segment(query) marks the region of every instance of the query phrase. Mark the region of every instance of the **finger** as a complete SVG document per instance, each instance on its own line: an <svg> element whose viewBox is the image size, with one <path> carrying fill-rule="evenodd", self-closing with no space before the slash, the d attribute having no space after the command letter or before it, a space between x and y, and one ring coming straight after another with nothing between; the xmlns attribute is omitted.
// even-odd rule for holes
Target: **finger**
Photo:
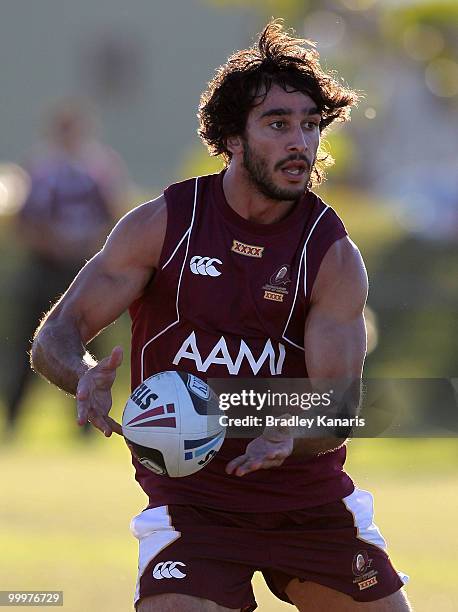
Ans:
<svg viewBox="0 0 458 612"><path fill-rule="evenodd" d="M96 412L92 409L91 409L88 416L88 420L93 426L104 434L108 437L111 435L112 431L110 426L106 422L104 417Z"/></svg>
<svg viewBox="0 0 458 612"><path fill-rule="evenodd" d="M285 459L288 454L285 450L286 449L278 449L274 451L271 451L265 455L265 459L268 460Z"/></svg>
<svg viewBox="0 0 458 612"><path fill-rule="evenodd" d="M85 401L77 401L77 422L80 426L84 425L88 422L89 402Z"/></svg>
<svg viewBox="0 0 458 612"><path fill-rule="evenodd" d="M110 427L112 431L118 434L119 435L123 436L123 432L122 427L120 424L110 417L106 415L105 420Z"/></svg>
<svg viewBox="0 0 458 612"><path fill-rule="evenodd" d="M256 471L260 469L268 469L282 465L284 459L278 459L274 460L252 461L238 468L235 475L239 476L243 476L251 472Z"/></svg>
<svg viewBox="0 0 458 612"><path fill-rule="evenodd" d="M110 366L112 369L116 369L122 364L123 358L123 350L121 346L118 346L114 347L110 356Z"/></svg>
<svg viewBox="0 0 458 612"><path fill-rule="evenodd" d="M123 358L123 350L121 346L117 346L112 349L111 354L100 361L99 365L101 369L114 371L121 365Z"/></svg>
<svg viewBox="0 0 458 612"><path fill-rule="evenodd" d="M247 458L247 457L246 453L230 461L227 465L225 469L226 473L229 474L233 473L236 468L245 462Z"/></svg>
<svg viewBox="0 0 458 612"><path fill-rule="evenodd" d="M119 424L113 419L107 415L102 417L103 427L103 432L106 437L110 437L113 432L119 435L123 436L122 428L120 424Z"/></svg>
<svg viewBox="0 0 458 612"><path fill-rule="evenodd" d="M257 470L263 467L264 462L260 460L255 461L248 461L243 464L236 469L235 475L240 477Z"/></svg>
<svg viewBox="0 0 458 612"><path fill-rule="evenodd" d="M88 420L88 413L90 408L89 395L89 388L84 382L80 381L78 385L76 396L77 419L78 425L84 425Z"/></svg>

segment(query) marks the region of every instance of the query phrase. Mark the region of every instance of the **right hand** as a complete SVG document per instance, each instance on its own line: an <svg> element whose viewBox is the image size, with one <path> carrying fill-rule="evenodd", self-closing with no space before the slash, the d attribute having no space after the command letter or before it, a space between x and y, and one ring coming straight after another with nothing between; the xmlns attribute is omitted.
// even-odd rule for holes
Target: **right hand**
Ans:
<svg viewBox="0 0 458 612"><path fill-rule="evenodd" d="M111 389L115 379L117 368L121 365L123 357L123 351L121 347L117 345L112 351L110 355L99 361L97 365L86 371L80 379L77 388L76 398L77 402L78 425L82 426L88 422L98 429L108 438L114 432L123 436L121 425L108 416L112 403Z"/></svg>

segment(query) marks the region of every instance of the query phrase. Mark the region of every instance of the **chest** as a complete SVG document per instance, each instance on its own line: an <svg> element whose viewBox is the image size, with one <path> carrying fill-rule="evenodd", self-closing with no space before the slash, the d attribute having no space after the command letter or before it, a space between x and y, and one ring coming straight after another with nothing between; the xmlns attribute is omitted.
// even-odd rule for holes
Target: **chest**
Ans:
<svg viewBox="0 0 458 612"><path fill-rule="evenodd" d="M182 266L179 296L180 311L186 319L205 329L247 336L265 336L280 339L290 318L305 309L301 278L303 271L303 242L300 236L253 236L221 223L208 222L197 225L191 234L185 261Z"/></svg>

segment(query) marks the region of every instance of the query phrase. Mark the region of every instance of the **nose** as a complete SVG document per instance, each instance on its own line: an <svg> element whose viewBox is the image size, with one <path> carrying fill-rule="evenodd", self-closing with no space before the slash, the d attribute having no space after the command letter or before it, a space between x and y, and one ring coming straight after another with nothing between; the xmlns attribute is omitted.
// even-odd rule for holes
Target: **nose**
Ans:
<svg viewBox="0 0 458 612"><path fill-rule="evenodd" d="M291 153L304 153L308 148L307 140L306 139L306 135L303 130L301 126L299 126L292 135L291 139L287 145L287 150Z"/></svg>

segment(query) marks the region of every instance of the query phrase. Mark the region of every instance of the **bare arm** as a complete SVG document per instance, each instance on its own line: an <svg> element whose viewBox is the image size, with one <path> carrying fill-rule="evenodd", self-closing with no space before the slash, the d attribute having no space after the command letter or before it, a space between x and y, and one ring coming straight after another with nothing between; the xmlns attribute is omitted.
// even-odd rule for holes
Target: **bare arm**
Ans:
<svg viewBox="0 0 458 612"><path fill-rule="evenodd" d="M351 393L346 395L352 402L351 410L355 410L359 400L360 381L366 352L366 331L363 312L367 296L368 284L366 270L361 256L355 245L347 238L342 238L331 247L323 261L313 289L311 309L307 318L304 336L305 358L308 374L315 389L319 391L328 390L330 380L339 380L351 384ZM331 437L316 439L296 439L293 454L302 455L315 454L336 448L345 441ZM340 402L343 397L334 397L335 401Z"/></svg>
<svg viewBox="0 0 458 612"><path fill-rule="evenodd" d="M359 251L348 238L343 238L334 244L323 259L314 287L311 298L311 308L307 318L304 336L305 360L309 377L315 389L326 391L329 379L360 380L366 351L366 334L363 311L367 295L367 274ZM304 456L312 456L337 448L343 444L345 440L334 437L318 438L293 438L291 434L283 429L270 428L248 445L246 453L230 462L226 468L227 472L240 476L258 469L266 469L279 466L289 455ZM352 400L357 403L359 399L357 392Z"/></svg>
<svg viewBox="0 0 458 612"><path fill-rule="evenodd" d="M122 358L122 349L115 349L110 356L97 363L86 350L86 344L102 330L120 316L136 298L140 296L158 264L165 233L167 216L165 200L162 196L153 202L145 204L128 213L115 227L102 250L85 265L63 296L44 318L36 332L31 353L32 367L49 381L73 395L81 396L84 403L87 394L91 394L85 383L97 382L108 387L109 391L114 380L116 368L120 365ZM87 418L88 414L98 410L88 402L79 412L80 422ZM95 412L91 420L96 426L104 423ZM102 431L111 435L110 427L101 427Z"/></svg>

